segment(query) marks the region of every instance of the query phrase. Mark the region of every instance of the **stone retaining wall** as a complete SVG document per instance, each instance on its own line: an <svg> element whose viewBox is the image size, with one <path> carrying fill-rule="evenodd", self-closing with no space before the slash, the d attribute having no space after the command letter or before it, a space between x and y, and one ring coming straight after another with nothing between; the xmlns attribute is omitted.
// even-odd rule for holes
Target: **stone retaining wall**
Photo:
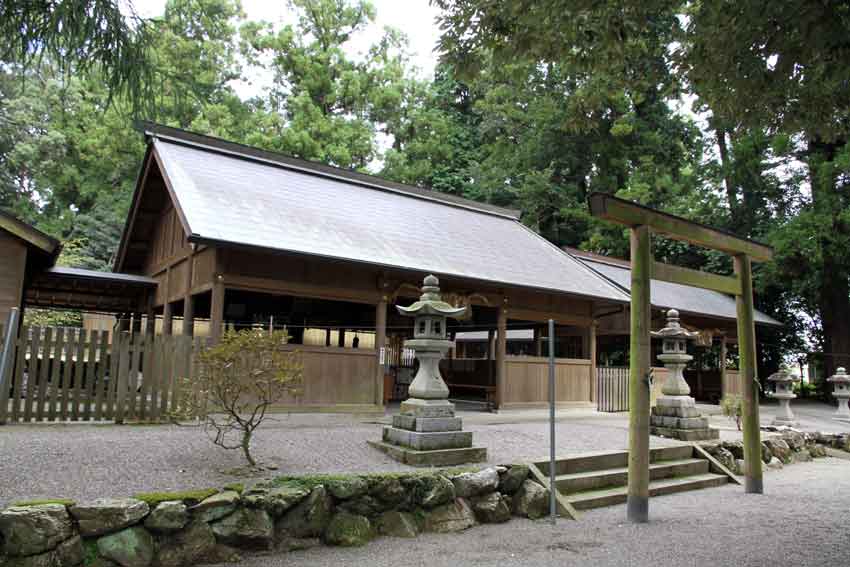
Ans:
<svg viewBox="0 0 850 567"><path fill-rule="evenodd" d="M479 523L507 522L513 515L539 519L548 512L548 491L529 477L526 465L513 465L460 473L441 471L429 473L285 478L259 483L239 491L239 487L204 493L140 495L136 498L102 499L84 503L62 502L36 502L14 506L0 512L1 565L12 567L59 567L84 565L106 567L172 567L237 560L241 552L273 549L288 551L322 545L361 546L375 536L414 537L421 531L448 532L463 530Z"/></svg>
<svg viewBox="0 0 850 567"><path fill-rule="evenodd" d="M826 446L850 451L850 438L846 435L828 435L820 433L813 434L800 432L795 430L786 430L772 436L765 436L761 444L761 459L770 468L781 468L785 465L800 462L810 461L814 458L827 457ZM719 443L702 445L705 450L732 472L738 474L744 474L744 447L742 441L724 441Z"/></svg>

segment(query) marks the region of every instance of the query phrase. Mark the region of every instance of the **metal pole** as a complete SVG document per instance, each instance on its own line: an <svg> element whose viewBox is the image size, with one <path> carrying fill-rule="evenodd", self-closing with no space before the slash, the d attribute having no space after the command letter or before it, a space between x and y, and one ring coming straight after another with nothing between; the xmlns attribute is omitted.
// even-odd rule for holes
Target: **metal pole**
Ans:
<svg viewBox="0 0 850 567"><path fill-rule="evenodd" d="M12 307L9 312L6 329L6 335L4 339L2 355L0 353L0 424L5 424L8 407L8 398L11 384L9 379L12 373L13 362L15 357L15 339L17 335L18 328L19 310L17 307ZM20 395L16 391L14 395Z"/></svg>
<svg viewBox="0 0 850 567"><path fill-rule="evenodd" d="M556 398L555 383L555 353L554 320L548 319L549 348L548 356L549 362L549 382L550 422L550 456L549 475L550 509L551 523L555 525L557 516L555 491L556 487L555 428L555 402Z"/></svg>

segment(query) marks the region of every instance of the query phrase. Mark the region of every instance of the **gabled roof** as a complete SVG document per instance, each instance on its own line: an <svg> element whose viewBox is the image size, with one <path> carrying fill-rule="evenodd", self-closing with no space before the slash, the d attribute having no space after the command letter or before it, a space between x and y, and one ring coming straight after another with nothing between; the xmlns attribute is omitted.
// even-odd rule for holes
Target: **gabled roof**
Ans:
<svg viewBox="0 0 850 567"><path fill-rule="evenodd" d="M235 144L223 140L163 127L146 125L151 158L156 160L190 241L226 245L242 245L411 270L623 302L629 300L625 294L602 277L520 223L516 212L496 207ZM129 222L121 243L126 243L133 224Z"/></svg>
<svg viewBox="0 0 850 567"><path fill-rule="evenodd" d="M651 284L651 302L653 306L662 309L675 308L681 312L710 317L735 320L737 317L736 302L734 297L716 291L690 286L652 279ZM630 265L628 261L607 257L570 248L566 251L628 293L631 285ZM780 326L781 322L755 309L754 317L757 323Z"/></svg>
<svg viewBox="0 0 850 567"><path fill-rule="evenodd" d="M61 248L60 243L58 240L19 220L13 216L1 210L0 211L0 228L21 240L29 246L53 258L58 255Z"/></svg>

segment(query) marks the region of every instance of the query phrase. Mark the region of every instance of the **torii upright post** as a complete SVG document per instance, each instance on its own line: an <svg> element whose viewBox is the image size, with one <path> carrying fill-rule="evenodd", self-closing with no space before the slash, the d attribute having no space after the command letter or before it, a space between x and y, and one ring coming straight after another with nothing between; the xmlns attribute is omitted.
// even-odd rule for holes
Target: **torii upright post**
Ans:
<svg viewBox="0 0 850 567"><path fill-rule="evenodd" d="M630 322L629 437L627 516L630 521L640 523L648 522L649 487L650 391L649 375L650 369L650 340L651 315L650 292L651 236L649 227L642 225L631 228L631 299Z"/></svg>
<svg viewBox="0 0 850 567"><path fill-rule="evenodd" d="M760 444L758 383L756 379L756 356L751 263L769 261L773 255L772 247L602 193L593 193L589 199L591 215L629 227L631 231L631 312L629 478L627 511L628 519L634 522L648 521L650 381L650 278L680 284L705 288L736 296L740 358L740 373L743 380L744 400L744 450L746 465L746 492L760 494L763 490ZM652 232L731 255L735 262L736 277L729 277L653 262L650 243Z"/></svg>

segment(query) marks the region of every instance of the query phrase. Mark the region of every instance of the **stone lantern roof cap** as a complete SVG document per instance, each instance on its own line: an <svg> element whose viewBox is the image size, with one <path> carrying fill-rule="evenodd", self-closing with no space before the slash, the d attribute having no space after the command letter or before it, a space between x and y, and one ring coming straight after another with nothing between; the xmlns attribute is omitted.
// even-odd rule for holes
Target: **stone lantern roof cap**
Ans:
<svg viewBox="0 0 850 567"><path fill-rule="evenodd" d="M836 369L836 374L832 376L827 379L828 382L840 382L845 383L850 382L850 375L847 374L844 367L840 367Z"/></svg>
<svg viewBox="0 0 850 567"><path fill-rule="evenodd" d="M651 335L655 337L674 339L688 339L697 337L700 333L696 332L691 332L680 326L679 317L679 312L675 309L671 309L666 312L667 320L667 325L658 331L652 331Z"/></svg>
<svg viewBox="0 0 850 567"><path fill-rule="evenodd" d="M777 382L797 382L801 379L792 374L790 369L786 365L782 365L778 371L770 375L767 379L768 381Z"/></svg>
<svg viewBox="0 0 850 567"><path fill-rule="evenodd" d="M413 317L423 315L437 315L455 318L461 317L466 311L468 307L455 307L446 302L442 301L439 285L439 281L437 277L433 275L428 275L423 279L422 294L419 300L414 303L409 307L397 306L397 310L401 315Z"/></svg>

